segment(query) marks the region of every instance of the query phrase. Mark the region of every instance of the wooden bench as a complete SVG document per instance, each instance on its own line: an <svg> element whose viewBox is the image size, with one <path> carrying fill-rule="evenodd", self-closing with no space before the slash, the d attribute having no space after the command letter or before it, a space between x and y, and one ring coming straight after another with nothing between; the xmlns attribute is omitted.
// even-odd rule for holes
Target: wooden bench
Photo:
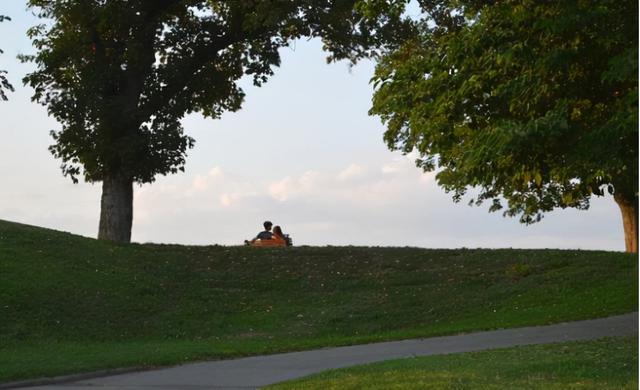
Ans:
<svg viewBox="0 0 640 390"><path fill-rule="evenodd" d="M272 238L274 239L258 239L251 243L250 246L259 247L283 247L287 246L285 240L277 238Z"/></svg>

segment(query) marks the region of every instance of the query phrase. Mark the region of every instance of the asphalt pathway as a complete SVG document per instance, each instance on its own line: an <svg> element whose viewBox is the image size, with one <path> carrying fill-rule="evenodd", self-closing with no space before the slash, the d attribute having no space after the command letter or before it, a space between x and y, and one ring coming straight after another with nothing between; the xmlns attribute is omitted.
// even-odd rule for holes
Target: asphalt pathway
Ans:
<svg viewBox="0 0 640 390"><path fill-rule="evenodd" d="M392 359L475 351L526 345L593 339L614 336L630 336L638 334L638 312L599 319L564 323L553 325L481 332L451 336L378 343L244 358L239 359L193 363L168 368L87 379L61 384L33 387L28 389L51 390L170 390L233 389L250 389L300 377L326 370Z"/></svg>

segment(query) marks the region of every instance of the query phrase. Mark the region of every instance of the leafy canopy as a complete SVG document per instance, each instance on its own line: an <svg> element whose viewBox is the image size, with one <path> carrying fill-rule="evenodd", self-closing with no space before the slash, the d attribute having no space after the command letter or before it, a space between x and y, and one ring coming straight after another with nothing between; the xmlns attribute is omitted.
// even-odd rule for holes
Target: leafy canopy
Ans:
<svg viewBox="0 0 640 390"><path fill-rule="evenodd" d="M428 171L438 168L437 182L458 201L476 187L470 203L492 202L491 211L506 207L505 215L519 215L523 223L539 221L543 213L557 207L588 208L590 195L602 195L606 189L637 204L638 150L638 5L636 0L572 1L546 2L527 0L488 2L469 0L434 0L419 2L423 13L418 36L383 58L379 64L373 81L376 88L371 114L379 115L386 124L385 140L390 148L410 152L415 149L421 154L417 164Z"/></svg>
<svg viewBox="0 0 640 390"><path fill-rule="evenodd" d="M217 118L224 112L239 110L245 94L236 82L245 75L251 75L256 86L264 83L280 63L279 49L302 37L321 37L331 60L347 59L353 61L374 55L387 47L392 47L409 28L409 22L403 20L404 1L308 0L237 0L233 1L195 0L30 0L29 5L45 22L28 31L38 51L35 56L25 56L22 60L35 62L37 69L23 80L35 89L34 99L47 107L50 114L62 124L61 130L51 132L56 143L49 148L54 156L61 159L63 173L76 181L79 174L92 183L110 176L122 177L141 183L152 182L156 175L183 171L187 149L193 146L194 140L185 134L180 121L186 113L199 112L208 117Z"/></svg>
<svg viewBox="0 0 640 390"><path fill-rule="evenodd" d="M4 70L0 70L0 100L4 100L4 101L8 100L5 90L11 91L15 91L13 87L9 82L5 75L8 73ZM2 22L6 20L11 20L8 16L0 15L0 22ZM4 52L0 48L0 54Z"/></svg>

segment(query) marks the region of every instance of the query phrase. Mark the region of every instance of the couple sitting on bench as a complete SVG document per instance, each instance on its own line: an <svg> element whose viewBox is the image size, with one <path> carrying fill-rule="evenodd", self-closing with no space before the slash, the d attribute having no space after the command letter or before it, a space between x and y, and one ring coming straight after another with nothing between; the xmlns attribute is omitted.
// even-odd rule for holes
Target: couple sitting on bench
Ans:
<svg viewBox="0 0 640 390"><path fill-rule="evenodd" d="M265 221L263 224L265 230L259 233L255 238L250 241L245 240L245 245L258 246L283 246L292 246L292 241L288 234L284 234L279 226L273 227L273 232L271 231L273 224L269 221Z"/></svg>

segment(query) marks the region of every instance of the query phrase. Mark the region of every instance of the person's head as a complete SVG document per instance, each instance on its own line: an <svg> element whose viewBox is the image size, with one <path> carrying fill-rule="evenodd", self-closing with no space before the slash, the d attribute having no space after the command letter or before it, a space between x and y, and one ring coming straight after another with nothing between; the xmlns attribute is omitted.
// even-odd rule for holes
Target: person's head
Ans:
<svg viewBox="0 0 640 390"><path fill-rule="evenodd" d="M265 221L263 224L264 228L266 231L270 231L272 227L273 223L269 221Z"/></svg>
<svg viewBox="0 0 640 390"><path fill-rule="evenodd" d="M284 237L284 235L280 227L281 226L275 226L273 229L273 233L278 236L283 237Z"/></svg>

